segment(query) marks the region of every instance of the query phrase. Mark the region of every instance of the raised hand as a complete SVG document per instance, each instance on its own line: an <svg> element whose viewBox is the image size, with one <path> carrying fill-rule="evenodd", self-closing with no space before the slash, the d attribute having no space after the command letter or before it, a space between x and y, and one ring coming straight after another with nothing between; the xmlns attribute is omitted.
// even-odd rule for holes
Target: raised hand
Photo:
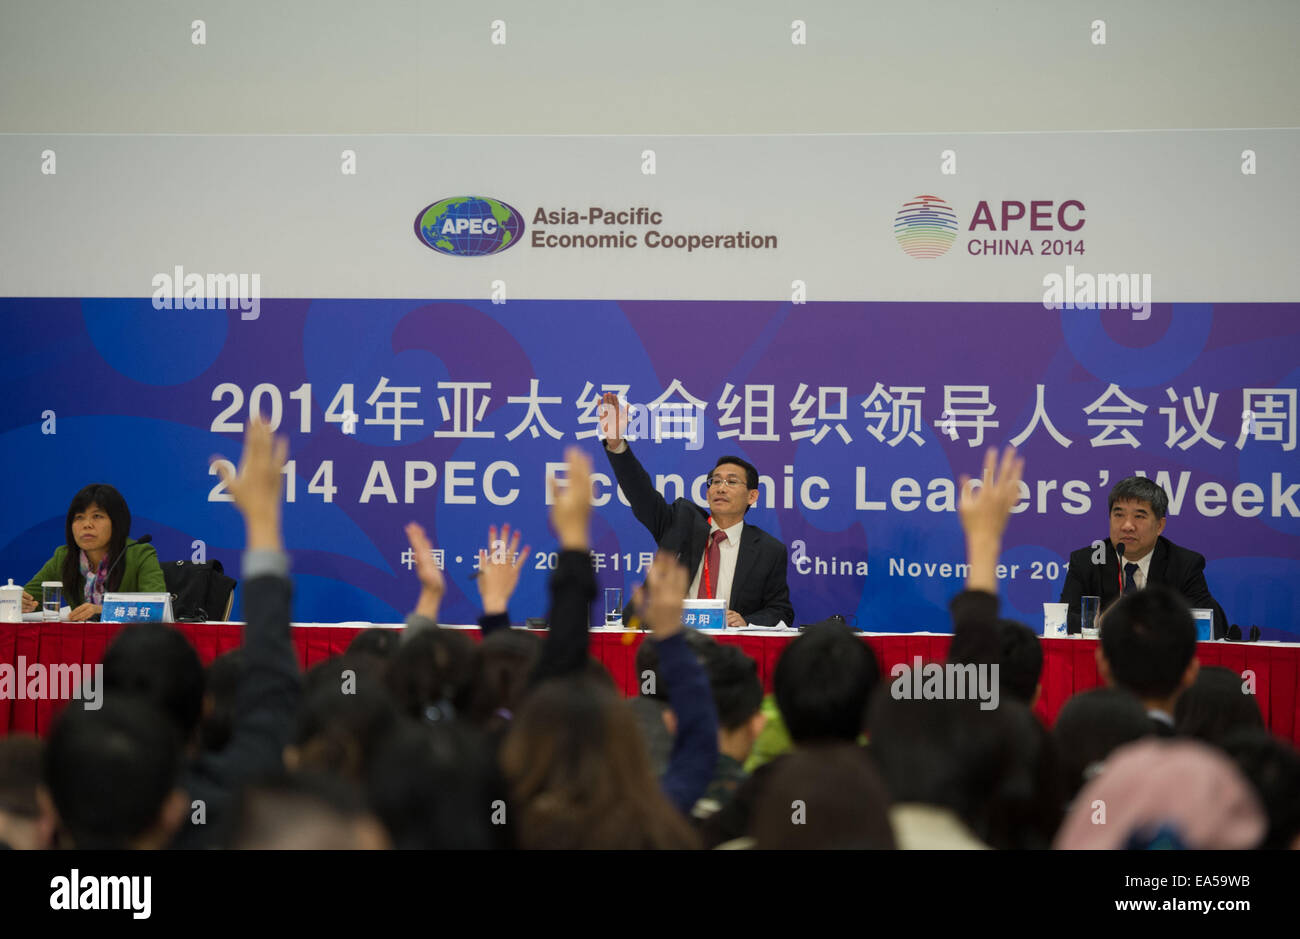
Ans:
<svg viewBox="0 0 1300 939"><path fill-rule="evenodd" d="M627 426L628 414L626 405L622 404L614 392L606 392L602 397L599 413L602 434L606 439L607 446L612 450L617 450L621 444Z"/></svg>
<svg viewBox="0 0 1300 939"><path fill-rule="evenodd" d="M490 526L488 535L489 549L480 549L478 556L479 566L477 582L484 613L488 615L504 614L518 582L520 573L531 550L527 545L519 552L520 534L516 529L512 538L509 524L504 524L498 537L496 526Z"/></svg>
<svg viewBox="0 0 1300 939"><path fill-rule="evenodd" d="M645 589L647 599L645 616L647 625L657 639L663 639L682 631L682 607L690 582L689 573L671 552L659 551L648 573Z"/></svg>
<svg viewBox="0 0 1300 939"><path fill-rule="evenodd" d="M414 557L415 570L421 585L421 591L416 607L416 613L436 622L446 587L444 577L433 557L433 547L424 529L419 523L411 522L404 528Z"/></svg>
<svg viewBox="0 0 1300 939"><path fill-rule="evenodd" d="M272 548L281 549L280 518L283 483L281 476L287 457L287 441L282 437L275 437L266 421L259 416L248 423L238 474L234 476L219 463L219 471L222 481L245 520L248 538L247 549Z"/></svg>
<svg viewBox="0 0 1300 939"><path fill-rule="evenodd" d="M587 551L589 547L589 519L591 512L591 483L592 463L590 457L578 447L569 447L566 452L568 486L561 488L555 479L551 479L550 488L552 503L550 517L562 549Z"/></svg>
<svg viewBox="0 0 1300 939"><path fill-rule="evenodd" d="M966 475L959 478L961 493L957 510L966 534L968 569L967 589L997 592L996 566L1001 547L1001 539L1012 509L1021 498L1020 487L1024 460L1017 457L1013 445L1004 450L999 464L995 448L989 448L985 455L982 485L977 489Z"/></svg>
<svg viewBox="0 0 1300 939"><path fill-rule="evenodd" d="M968 538L975 536L988 536L1000 538L1006 526L1011 510L1021 497L1020 486L1024 463L1023 458L1017 458L1015 446L1008 446L1003 452L1000 463L994 470L997 459L996 448L989 447L985 455L982 485L975 489L970 478L964 474L958 479L961 492L958 511Z"/></svg>

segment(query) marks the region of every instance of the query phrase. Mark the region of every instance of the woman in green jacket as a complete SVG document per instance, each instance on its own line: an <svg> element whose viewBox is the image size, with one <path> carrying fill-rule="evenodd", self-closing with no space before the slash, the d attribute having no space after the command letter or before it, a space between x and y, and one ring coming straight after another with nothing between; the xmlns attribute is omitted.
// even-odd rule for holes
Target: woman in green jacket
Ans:
<svg viewBox="0 0 1300 939"><path fill-rule="evenodd" d="M68 510L65 531L66 541L26 586L23 601L24 612L39 608L43 581L61 581L64 603L71 608L70 621L85 621L101 613L104 592L166 592L165 580L154 548L147 544L140 544L129 538L131 516L125 500L114 487L103 484L91 484L76 494Z"/></svg>

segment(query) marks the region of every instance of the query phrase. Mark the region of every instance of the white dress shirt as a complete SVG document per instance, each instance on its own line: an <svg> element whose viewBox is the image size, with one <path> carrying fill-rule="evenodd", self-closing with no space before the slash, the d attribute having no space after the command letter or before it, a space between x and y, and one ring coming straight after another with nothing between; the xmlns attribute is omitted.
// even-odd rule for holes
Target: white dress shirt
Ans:
<svg viewBox="0 0 1300 939"><path fill-rule="evenodd" d="M715 581L714 598L726 601L728 610L730 607L730 593L744 524L743 519L724 531L727 537L719 543L720 564L719 571L710 571L710 578ZM688 594L690 598L699 599L704 564L709 544L706 539L705 549ZM714 531L720 530L716 522L710 520L710 540Z"/></svg>
<svg viewBox="0 0 1300 939"><path fill-rule="evenodd" d="M1121 565L1120 576L1124 576L1124 567L1130 563L1136 563L1138 568L1133 577L1136 589L1143 589L1147 586L1148 570L1155 550L1151 550L1143 558L1135 560L1126 557Z"/></svg>

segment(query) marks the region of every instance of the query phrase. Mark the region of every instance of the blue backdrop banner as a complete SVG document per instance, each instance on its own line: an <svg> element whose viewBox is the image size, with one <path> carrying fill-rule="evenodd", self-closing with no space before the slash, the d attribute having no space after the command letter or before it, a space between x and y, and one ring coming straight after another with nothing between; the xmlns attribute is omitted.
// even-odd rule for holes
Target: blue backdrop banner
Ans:
<svg viewBox="0 0 1300 939"><path fill-rule="evenodd" d="M547 523L547 482L562 471L564 447L576 444L593 453L598 474L593 549L601 585L630 588L642 579L654 544L616 492L598 435L597 401L611 389L635 406L636 453L667 496L703 499L703 480L720 454L739 454L756 465L762 477L760 501L747 518L789 545L791 598L800 624L843 612L871 630L947 630L946 603L962 584L963 541L955 511L954 478L979 471L984 447L1015 441L1026 457L1024 498L1007 530L1002 585L1008 614L1041 628L1043 602L1057 600L1070 551L1107 535L1106 491L1125 475L1150 475L1171 494L1167 538L1205 554L1207 582L1233 623L1261 625L1265 638L1300 640L1300 462L1297 458L1297 390L1300 386L1300 304L1155 304L1140 323L1126 310L1048 309L1032 303L818 303L650 301L263 300L253 320L236 310L161 310L145 299L2 299L3 462L9 496L0 519L0 574L25 583L63 540L64 516L73 493L90 481L115 484L131 506L134 536L152 533L161 560L206 557L237 571L243 531L210 460L237 460L247 416L261 410L289 438L285 523L297 583L296 620L397 622L418 591L402 525L416 519L427 527L449 580L444 620L471 623L479 611L471 573L490 524L517 525L534 551L511 610L515 620L542 614L556 545Z"/></svg>

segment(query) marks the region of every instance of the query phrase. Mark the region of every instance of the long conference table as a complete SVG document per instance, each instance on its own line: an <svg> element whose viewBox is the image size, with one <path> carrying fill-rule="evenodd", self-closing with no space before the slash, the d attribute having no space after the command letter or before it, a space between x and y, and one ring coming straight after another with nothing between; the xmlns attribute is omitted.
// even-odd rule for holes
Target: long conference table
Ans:
<svg viewBox="0 0 1300 939"><path fill-rule="evenodd" d="M0 735L15 733L44 735L67 700L46 695L34 700L19 690L18 674L34 665L44 666L33 674L57 675L54 666L99 664L109 643L123 625L93 623L29 622L0 624ZM1264 642L1248 643L1218 641L1198 643L1197 655L1202 665L1222 665L1241 674L1252 671L1258 703L1265 723L1276 734L1300 745L1300 644ZM1095 658L1096 639L1041 639L1044 655L1041 696L1034 710L1050 728L1065 701L1075 693L1100 685ZM895 664L913 665L917 656L924 662L944 662L952 635L925 633L864 633L861 638L874 650L886 682ZM371 627L402 628L391 624L294 624L290 635L304 670L344 652L359 633ZM591 654L605 666L624 695L633 696L639 689L634 657L645 633L599 628L591 630ZM737 645L756 662L765 691L772 691L772 677L782 650L799 635L793 630L716 632L717 641ZM220 654L242 646L244 625L239 623L180 624L174 626L191 641L205 666ZM461 629L477 639L479 632L476 627L447 627Z"/></svg>

